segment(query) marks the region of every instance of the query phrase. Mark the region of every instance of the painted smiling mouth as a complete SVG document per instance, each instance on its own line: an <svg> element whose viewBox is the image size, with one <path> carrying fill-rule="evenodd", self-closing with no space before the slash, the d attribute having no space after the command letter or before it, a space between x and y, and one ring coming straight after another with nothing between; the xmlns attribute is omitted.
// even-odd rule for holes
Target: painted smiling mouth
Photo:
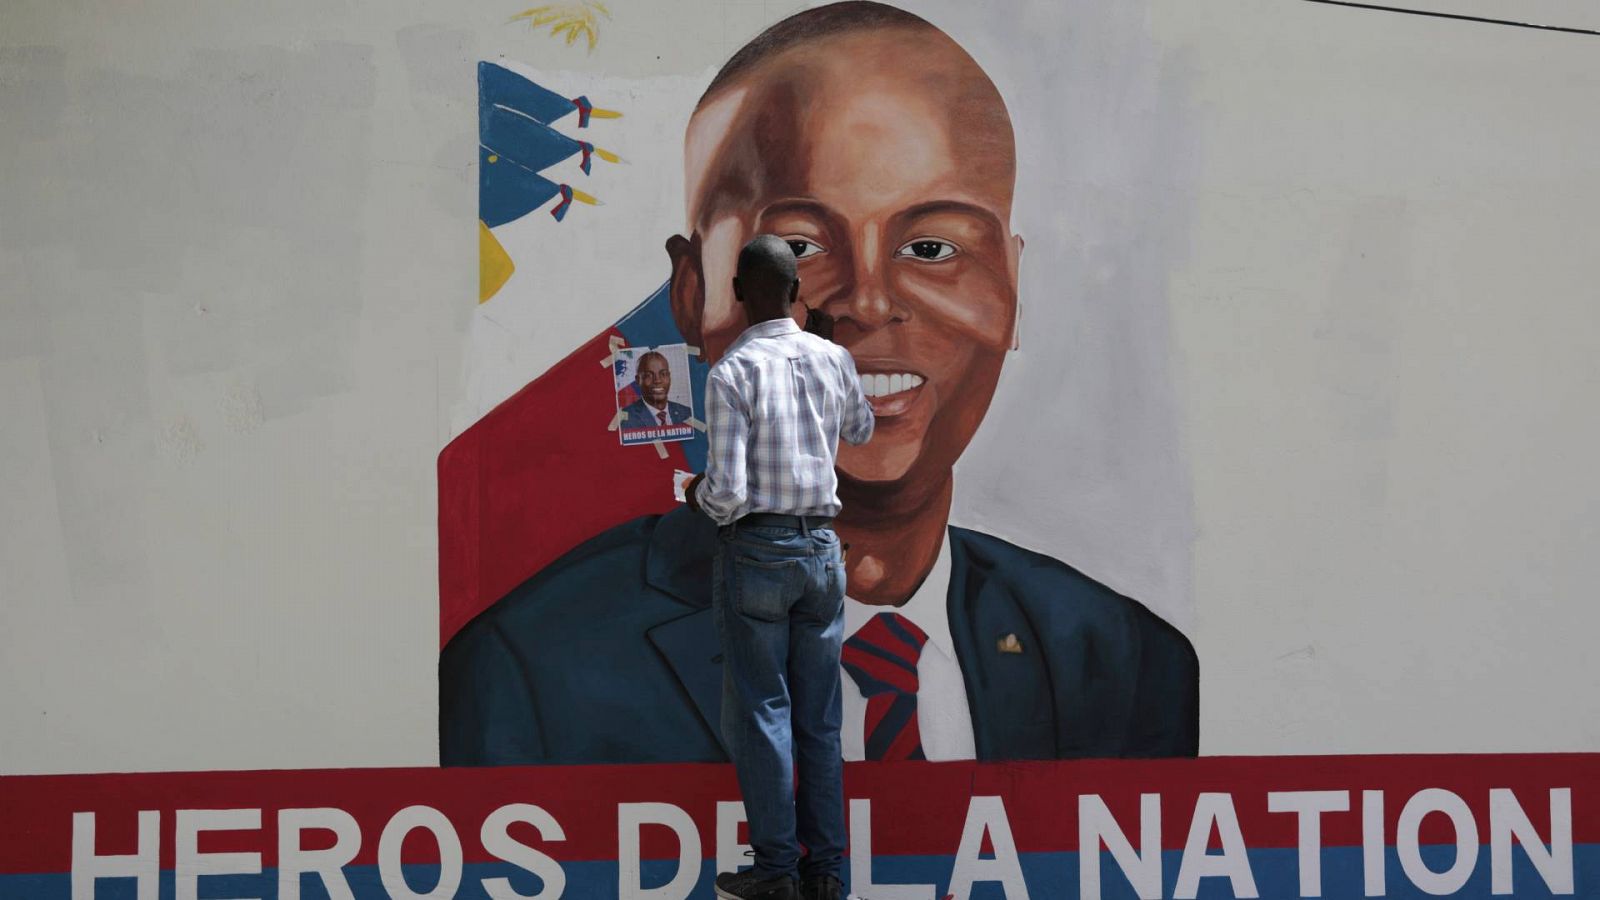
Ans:
<svg viewBox="0 0 1600 900"><path fill-rule="evenodd" d="M861 378L864 391L868 399L877 399L886 398L909 391L921 386L925 380L922 376L911 373L878 373L862 373Z"/></svg>

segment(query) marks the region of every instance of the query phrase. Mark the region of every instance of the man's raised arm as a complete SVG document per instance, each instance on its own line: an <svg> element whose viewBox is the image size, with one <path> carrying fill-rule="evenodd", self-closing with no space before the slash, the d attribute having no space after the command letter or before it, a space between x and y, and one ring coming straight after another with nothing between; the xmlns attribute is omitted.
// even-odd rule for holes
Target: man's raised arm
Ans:
<svg viewBox="0 0 1600 900"><path fill-rule="evenodd" d="M842 365L846 390L846 408L839 437L848 443L856 446L866 443L873 434L875 423L872 408L866 396L852 356L841 347Z"/></svg>

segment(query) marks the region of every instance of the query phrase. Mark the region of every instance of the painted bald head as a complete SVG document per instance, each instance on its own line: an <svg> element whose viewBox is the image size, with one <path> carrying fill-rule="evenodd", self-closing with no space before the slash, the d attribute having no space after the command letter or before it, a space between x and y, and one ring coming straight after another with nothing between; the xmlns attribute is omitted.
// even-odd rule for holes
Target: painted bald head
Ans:
<svg viewBox="0 0 1600 900"><path fill-rule="evenodd" d="M673 263L672 305L680 330L714 362L744 326L730 289L739 250L756 233L781 236L797 259L801 302L835 317L833 339L852 351L879 419L875 438L867 445L840 451L841 489L942 483L986 413L1016 321L1016 275L1021 243L1009 227L1015 176L1014 138L1004 103L989 77L957 43L925 20L883 4L851 1L802 12L769 28L729 60L710 85L691 120L685 145L689 235L668 240Z"/></svg>
<svg viewBox="0 0 1600 900"><path fill-rule="evenodd" d="M942 108L972 153L970 162L983 168L983 177L1002 183L1007 206L1016 174L1013 129L1003 99L986 74L954 40L927 21L904 10L876 2L843 2L808 10L773 25L734 54L713 79L696 107L687 142L691 151L720 144L717 126L754 98L776 103L745 123L755 127L747 135L756 146L737 149L783 150L793 118L820 105L807 99L839 99L839 94L865 98L888 86L888 96ZM727 159L688 159L690 219L712 212L705 205L754 199L761 185L739 182ZM728 101L730 95L745 98L746 102Z"/></svg>

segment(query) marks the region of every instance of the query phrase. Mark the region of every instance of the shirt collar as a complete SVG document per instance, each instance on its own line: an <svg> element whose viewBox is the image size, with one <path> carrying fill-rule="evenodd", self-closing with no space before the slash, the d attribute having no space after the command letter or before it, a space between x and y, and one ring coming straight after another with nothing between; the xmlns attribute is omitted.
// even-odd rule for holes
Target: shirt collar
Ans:
<svg viewBox="0 0 1600 900"><path fill-rule="evenodd" d="M785 334L797 333L801 330L791 317L782 317L761 322L748 326L740 335L735 343L742 343L753 339L778 336Z"/></svg>
<svg viewBox="0 0 1600 900"><path fill-rule="evenodd" d="M935 563L922 583L907 602L898 607L867 604L847 598L845 614L845 634L846 640L878 612L895 611L918 626L928 637L928 642L936 647L950 659L956 659L949 622L948 595L951 565L951 555L949 531L946 527Z"/></svg>

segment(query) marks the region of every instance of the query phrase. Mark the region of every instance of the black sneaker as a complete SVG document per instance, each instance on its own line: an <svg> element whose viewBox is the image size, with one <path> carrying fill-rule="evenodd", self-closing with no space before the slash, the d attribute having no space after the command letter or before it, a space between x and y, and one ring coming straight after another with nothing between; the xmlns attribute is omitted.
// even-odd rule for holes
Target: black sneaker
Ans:
<svg viewBox="0 0 1600 900"><path fill-rule="evenodd" d="M800 900L840 900L843 896L842 881L829 873L813 878L806 878L801 881L799 891Z"/></svg>
<svg viewBox="0 0 1600 900"><path fill-rule="evenodd" d="M715 880L715 895L724 900L798 900L794 880L788 876L764 877L750 869L735 873L720 873Z"/></svg>

